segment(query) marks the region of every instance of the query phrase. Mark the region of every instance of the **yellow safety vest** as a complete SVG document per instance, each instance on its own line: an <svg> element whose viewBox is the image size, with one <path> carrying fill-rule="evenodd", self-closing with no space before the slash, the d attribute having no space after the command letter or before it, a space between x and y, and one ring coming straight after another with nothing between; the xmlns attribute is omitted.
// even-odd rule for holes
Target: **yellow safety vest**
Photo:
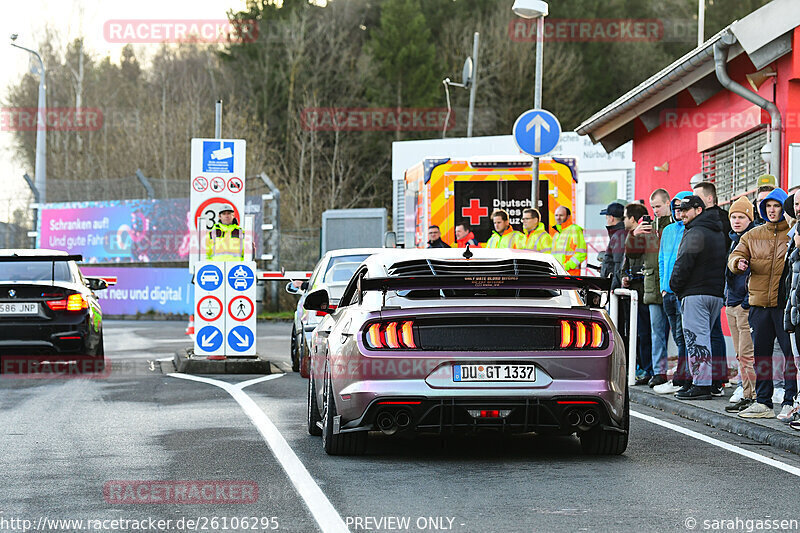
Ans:
<svg viewBox="0 0 800 533"><path fill-rule="evenodd" d="M524 237L520 232L515 231L510 225L505 232L501 236L497 231L493 231L492 234L487 243L486 248L504 248L515 249L520 248L520 242Z"/></svg>
<svg viewBox="0 0 800 533"><path fill-rule="evenodd" d="M206 256L208 260L217 261L241 261L244 257L243 249L244 241L243 230L236 224L224 225L217 222L206 237Z"/></svg>
<svg viewBox="0 0 800 533"><path fill-rule="evenodd" d="M526 233L523 227L524 241L521 248L544 253L550 253L552 246L552 239L548 233L544 230L544 224L540 222L534 230Z"/></svg>
<svg viewBox="0 0 800 533"><path fill-rule="evenodd" d="M587 259L587 249L582 228L575 224L568 223L562 226L556 225L555 228L556 233L553 237L552 242L552 256L557 259L571 275L580 275L580 265Z"/></svg>

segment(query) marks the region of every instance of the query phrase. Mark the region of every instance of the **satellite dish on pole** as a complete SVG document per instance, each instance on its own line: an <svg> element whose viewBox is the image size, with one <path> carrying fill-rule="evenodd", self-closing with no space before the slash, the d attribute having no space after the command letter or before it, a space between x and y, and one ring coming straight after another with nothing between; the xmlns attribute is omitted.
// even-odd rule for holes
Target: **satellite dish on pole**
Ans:
<svg viewBox="0 0 800 533"><path fill-rule="evenodd" d="M471 57L467 57L464 64L462 71L462 83L466 89L471 86L473 78L473 61Z"/></svg>

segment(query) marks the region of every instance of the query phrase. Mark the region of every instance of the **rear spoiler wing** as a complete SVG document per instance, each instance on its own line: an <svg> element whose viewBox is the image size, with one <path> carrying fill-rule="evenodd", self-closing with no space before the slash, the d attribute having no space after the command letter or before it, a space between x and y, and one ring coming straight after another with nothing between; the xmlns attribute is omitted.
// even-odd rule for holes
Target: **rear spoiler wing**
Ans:
<svg viewBox="0 0 800 533"><path fill-rule="evenodd" d="M504 288L509 289L550 289L609 292L611 288L611 278L580 276L505 275L442 275L435 276L386 277L382 278L360 278L359 283L362 291L390 291L424 289Z"/></svg>
<svg viewBox="0 0 800 533"><path fill-rule="evenodd" d="M423 289L458 289L483 288L528 289L577 290L584 301L590 308L603 308L611 289L611 279L603 277L571 276L515 275L444 275L442 276L424 276L367 278L361 277L357 280L359 300L363 291L382 291L385 297L387 291Z"/></svg>

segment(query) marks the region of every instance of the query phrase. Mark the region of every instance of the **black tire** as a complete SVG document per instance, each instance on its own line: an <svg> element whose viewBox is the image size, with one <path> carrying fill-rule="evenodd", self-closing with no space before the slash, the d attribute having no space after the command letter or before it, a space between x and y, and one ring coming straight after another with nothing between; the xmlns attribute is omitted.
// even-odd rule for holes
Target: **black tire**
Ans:
<svg viewBox="0 0 800 533"><path fill-rule="evenodd" d="M308 433L313 436L322 436L322 429L316 424L322 420L319 411L316 396L316 392L313 378L308 379L307 393L308 397L307 422Z"/></svg>
<svg viewBox="0 0 800 533"><path fill-rule="evenodd" d="M616 431L604 430L598 427L591 430L580 435L581 446L584 453L590 455L620 455L624 453L628 444L630 412L628 391L626 387L622 429L624 429L626 433L620 433Z"/></svg>
<svg viewBox="0 0 800 533"><path fill-rule="evenodd" d="M366 450L368 434L363 431L351 433L345 433L333 434L333 421L336 414L336 409L331 382L327 380L326 389L324 411L322 417L323 426L322 433L323 449L329 455L343 455L350 456L363 455Z"/></svg>
<svg viewBox="0 0 800 533"><path fill-rule="evenodd" d="M300 358L298 353L297 344L296 326L293 326L291 341L291 353L292 371L298 372L300 367Z"/></svg>

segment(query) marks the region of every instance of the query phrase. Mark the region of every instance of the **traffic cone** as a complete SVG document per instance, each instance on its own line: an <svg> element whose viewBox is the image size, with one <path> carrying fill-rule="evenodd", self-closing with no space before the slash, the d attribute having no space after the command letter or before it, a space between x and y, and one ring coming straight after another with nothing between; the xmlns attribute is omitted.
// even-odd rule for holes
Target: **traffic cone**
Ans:
<svg viewBox="0 0 800 533"><path fill-rule="evenodd" d="M190 316L188 324L185 331L186 335L188 335L194 338L195 331L194 324L194 314Z"/></svg>

